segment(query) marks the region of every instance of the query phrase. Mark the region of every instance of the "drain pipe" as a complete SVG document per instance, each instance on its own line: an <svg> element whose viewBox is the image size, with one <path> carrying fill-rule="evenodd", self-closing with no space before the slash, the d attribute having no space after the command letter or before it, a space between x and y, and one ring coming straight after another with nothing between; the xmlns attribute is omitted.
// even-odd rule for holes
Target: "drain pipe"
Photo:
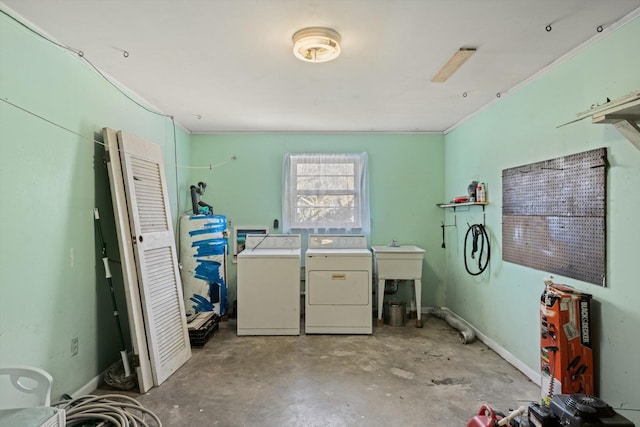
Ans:
<svg viewBox="0 0 640 427"><path fill-rule="evenodd" d="M435 307L431 313L433 316L437 317L446 321L450 326L459 331L459 339L462 344L467 344L473 342L475 339L475 332L462 320L456 316L452 313L439 307Z"/></svg>

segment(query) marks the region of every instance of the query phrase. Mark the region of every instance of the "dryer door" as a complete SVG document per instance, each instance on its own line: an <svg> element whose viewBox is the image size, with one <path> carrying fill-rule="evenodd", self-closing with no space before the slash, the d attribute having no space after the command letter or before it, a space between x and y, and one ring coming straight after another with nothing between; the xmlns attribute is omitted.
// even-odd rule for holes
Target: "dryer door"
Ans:
<svg viewBox="0 0 640 427"><path fill-rule="evenodd" d="M308 294L307 296L310 305L365 305L369 304L369 285L370 279L368 271L357 271L347 270L331 271L318 270L309 272Z"/></svg>

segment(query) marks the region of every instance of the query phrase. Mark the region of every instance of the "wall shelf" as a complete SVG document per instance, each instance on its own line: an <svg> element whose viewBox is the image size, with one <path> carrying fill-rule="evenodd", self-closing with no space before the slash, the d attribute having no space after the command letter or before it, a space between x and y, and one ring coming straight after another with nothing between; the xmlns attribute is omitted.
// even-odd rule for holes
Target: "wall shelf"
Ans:
<svg viewBox="0 0 640 427"><path fill-rule="evenodd" d="M482 206L483 225L486 225L486 220L485 207L489 202L464 202L460 203L439 203L435 205L444 209L448 208L452 208L454 212L454 223L449 225L442 223L442 228L449 227L457 227L457 221L455 213L459 207L467 207L466 211L470 210L472 206Z"/></svg>
<svg viewBox="0 0 640 427"><path fill-rule="evenodd" d="M613 124L616 129L626 138L636 146L640 150L640 91L634 95L638 98L629 100L620 104L606 109L592 115L592 124Z"/></svg>
<svg viewBox="0 0 640 427"><path fill-rule="evenodd" d="M438 207L443 208L453 208L455 211L455 208L465 206L483 206L483 210L484 212L484 207L489 203L487 202L463 202L461 203L441 203L437 204Z"/></svg>
<svg viewBox="0 0 640 427"><path fill-rule="evenodd" d="M640 150L640 91L636 91L626 96L613 100L607 98L607 102L601 105L597 105L586 111L579 113L576 119L558 126L559 127L582 120L587 117L592 117L592 124L613 124L615 128L637 148Z"/></svg>

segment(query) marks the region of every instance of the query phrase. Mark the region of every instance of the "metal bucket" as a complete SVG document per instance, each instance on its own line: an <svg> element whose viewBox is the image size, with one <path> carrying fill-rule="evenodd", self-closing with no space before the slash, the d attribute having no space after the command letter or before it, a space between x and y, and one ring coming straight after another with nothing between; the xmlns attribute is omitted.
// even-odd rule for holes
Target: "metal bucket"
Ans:
<svg viewBox="0 0 640 427"><path fill-rule="evenodd" d="M384 302L383 313L384 323L391 326L404 326L407 320L406 313L406 302L396 301Z"/></svg>

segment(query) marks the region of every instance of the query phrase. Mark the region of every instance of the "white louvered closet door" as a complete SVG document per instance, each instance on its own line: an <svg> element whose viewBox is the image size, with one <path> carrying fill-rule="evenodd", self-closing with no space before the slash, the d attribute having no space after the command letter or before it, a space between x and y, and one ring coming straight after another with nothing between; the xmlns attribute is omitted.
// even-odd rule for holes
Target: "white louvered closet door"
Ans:
<svg viewBox="0 0 640 427"><path fill-rule="evenodd" d="M103 136L109 159L107 166L109 177L114 215L118 240L128 318L130 335L134 354L138 357L138 365L136 371L139 390L143 394L153 387L153 378L146 337L145 323L143 318L138 279L133 249L132 236L127 205L124 181L122 173L122 166L116 131L109 128L103 128Z"/></svg>
<svg viewBox="0 0 640 427"><path fill-rule="evenodd" d="M187 327L179 273L161 150L160 146L121 131L118 131L118 141L120 146L130 219L132 227L138 277L141 284L141 296L147 333L147 340L155 385L160 385L192 356Z"/></svg>

